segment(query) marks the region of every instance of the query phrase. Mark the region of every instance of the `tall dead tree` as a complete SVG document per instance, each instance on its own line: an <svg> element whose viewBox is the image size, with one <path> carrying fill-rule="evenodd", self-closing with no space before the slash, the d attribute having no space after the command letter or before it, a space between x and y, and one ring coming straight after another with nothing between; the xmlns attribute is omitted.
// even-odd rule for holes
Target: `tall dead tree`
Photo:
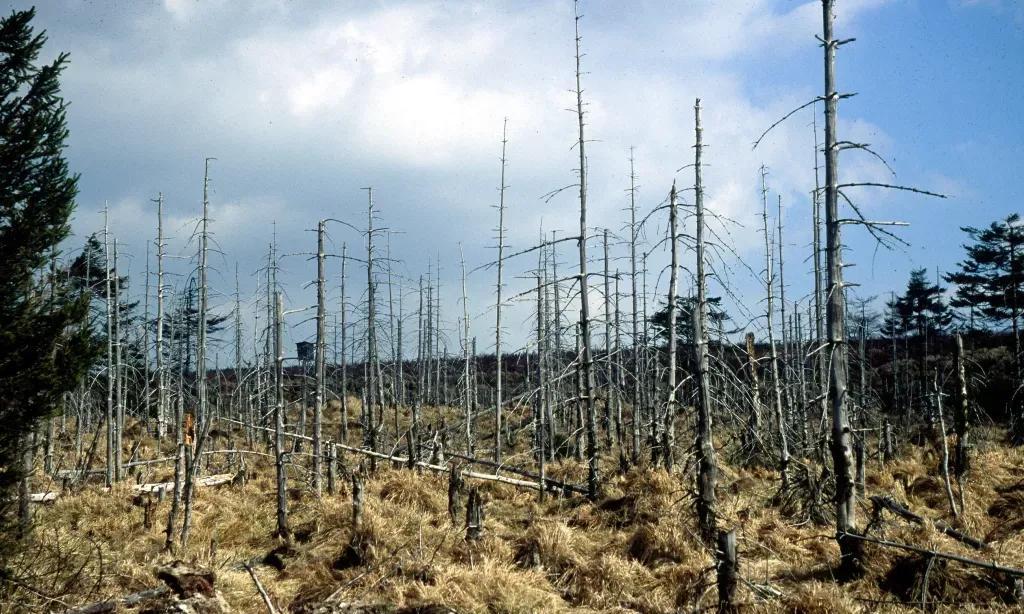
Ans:
<svg viewBox="0 0 1024 614"><path fill-rule="evenodd" d="M462 334L463 355L464 359L463 372L464 395L463 403L465 426L466 450L469 455L473 455L473 419L471 401L472 388L470 365L470 327L465 257L460 243L460 257L462 277L463 329Z"/></svg>
<svg viewBox="0 0 1024 614"><path fill-rule="evenodd" d="M580 354L583 385L582 395L586 411L586 437L588 469L588 479L587 484L588 496L592 499L597 498L598 482L598 465L593 365L591 349L591 338L587 265L587 162L585 153L584 116L581 80L581 38L579 27L582 16L579 12L579 0L575 0L575 47L576 111L578 124L579 182L580 217L578 242L579 254L580 318L581 350Z"/></svg>
<svg viewBox="0 0 1024 614"><path fill-rule="evenodd" d="M340 283L340 325L341 329L340 336L341 351L339 352L341 376L340 390L341 404L341 422L339 435L342 443L348 443L348 392L346 352L347 330L346 313L347 315L346 291L347 246L343 243L342 247Z"/></svg>
<svg viewBox="0 0 1024 614"><path fill-rule="evenodd" d="M164 274L163 261L165 245L163 235L163 196L162 192L158 194L157 205L157 301L156 336L157 400L157 435L158 441L164 437L166 429L167 408L166 379L163 338L164 324Z"/></svg>
<svg viewBox="0 0 1024 614"><path fill-rule="evenodd" d="M196 435L193 441L191 458L186 459L184 488L183 492L184 514L181 536L181 546L186 546L190 531L195 486L199 471L203 445L211 427L212 419L209 408L206 372L207 333L208 311L208 286L209 204L209 163L214 158L206 158L204 164L202 217L200 227L200 238L198 276L199 305L197 315L196 382L198 402L196 425Z"/></svg>
<svg viewBox="0 0 1024 614"><path fill-rule="evenodd" d="M677 291L679 262L678 243L679 238L677 196L676 186L674 181L669 196L669 239L671 256L668 301L668 319L667 332L668 338L667 397L664 412L660 446L660 455L663 460L666 470L671 471L673 463L672 453L674 442L674 424L677 411L676 405L677 385Z"/></svg>
<svg viewBox="0 0 1024 614"><path fill-rule="evenodd" d="M776 424L779 438L779 470L783 489L788 487L788 466L790 462L784 412L782 398L779 363L775 341L774 328L774 288L775 284L774 261L768 222L766 175L766 169L762 166L761 170L762 212L765 247L765 279L767 306L766 315L769 351L769 365L772 376L772 398Z"/></svg>
<svg viewBox="0 0 1024 614"><path fill-rule="evenodd" d="M373 271L373 264L374 253L373 249L374 225L372 187L366 188L368 196L368 204L367 215L368 223L366 235L367 247L367 260L366 264L367 278L367 352L366 363L368 375L366 382L366 395L367 403L364 413L367 421L364 426L368 434L368 443L371 450L376 451L379 425L377 425L376 406L380 398L378 389L380 385L379 378L379 363L376 334L376 314L375 281Z"/></svg>
<svg viewBox="0 0 1024 614"><path fill-rule="evenodd" d="M106 325L106 373L107 377L105 418L106 424L106 459L105 482L107 487L112 486L115 477L114 468L115 457L114 448L116 441L114 402L115 375L113 353L113 331L114 309L112 299L111 266L110 261L108 208L105 204L104 216L105 307Z"/></svg>
<svg viewBox="0 0 1024 614"><path fill-rule="evenodd" d="M495 424L494 461L499 464L502 459L502 403L503 399L502 378L503 371L502 358L502 327L501 317L502 313L503 263L504 238L505 232L504 223L505 201L505 174L507 162L507 117L503 125L503 130L498 212L498 247L495 322L495 345L496 367L495 402L494 418Z"/></svg>
<svg viewBox="0 0 1024 614"><path fill-rule="evenodd" d="M276 477L276 535L287 544L291 544L292 537L288 523L287 488L287 478L285 462L284 420L285 404L284 387L283 306L283 294L279 291L275 291L274 341L276 384L275 390L274 429L274 446Z"/></svg>
<svg viewBox="0 0 1024 614"><path fill-rule="evenodd" d="M702 167L702 153L703 147L700 99L696 99L694 108L695 116L695 191L696 231L695 236L697 304L693 311L697 390L697 424L695 448L698 468L697 477L697 514L700 533L706 544L713 544L717 534L717 522L716 503L717 464L712 437L711 403L708 376L709 369L707 319L708 313L705 265L705 243L704 238L705 226L703 202Z"/></svg>
<svg viewBox="0 0 1024 614"><path fill-rule="evenodd" d="M631 147L630 158L630 251L632 311L631 315L632 333L632 377L633 381L632 392L632 446L631 459L634 465L639 462L640 442L640 435L642 427L642 392L640 338L639 321L639 303L637 257L638 227L636 215L636 196L637 190L633 151Z"/></svg>
<svg viewBox="0 0 1024 614"><path fill-rule="evenodd" d="M848 536L856 532L856 507L852 432L849 424L847 391L848 379L848 357L845 326L845 290L843 278L841 224L838 209L839 195L837 121L839 95L835 85L835 54L838 47L848 41L833 39L834 0L822 0L823 18L825 133L825 211L827 283L827 298L826 309L829 361L830 366L828 396L832 411L832 434L831 447L836 487L836 536L841 555L841 570L848 577L860 572L859 541Z"/></svg>
<svg viewBox="0 0 1024 614"><path fill-rule="evenodd" d="M321 496L322 484L323 446L322 441L322 418L325 404L326 382L325 356L326 352L326 256L324 244L326 222L322 220L318 223L317 236L317 300L315 354L315 392L313 426L313 456L314 460L313 481L313 488L317 496Z"/></svg>

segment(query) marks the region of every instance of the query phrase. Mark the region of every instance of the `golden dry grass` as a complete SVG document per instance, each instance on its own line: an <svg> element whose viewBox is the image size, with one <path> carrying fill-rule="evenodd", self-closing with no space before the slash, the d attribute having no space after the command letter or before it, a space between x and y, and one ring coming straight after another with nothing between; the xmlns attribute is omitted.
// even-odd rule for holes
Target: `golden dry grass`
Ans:
<svg viewBox="0 0 1024 614"><path fill-rule="evenodd" d="M317 498L306 488L304 472L293 466L290 523L298 539L282 570L258 564L276 547L273 467L268 457L252 456L246 461L250 478L246 484L198 490L191 541L174 555L162 551L169 502L156 505L153 527L143 527L143 508L134 504L125 484L108 493L93 485L38 510L37 526L21 566L35 568L61 602L22 592L0 604L0 611L43 611L154 587L154 567L177 558L216 570L218 589L237 612L260 612L264 608L242 563L250 563L280 609L292 612L330 597L345 602L389 603L398 607L442 604L462 612L671 612L713 608L716 599L712 553L696 537L689 477L647 467L605 476L603 496L593 504L578 498L537 500L536 493L497 483L476 483L486 503L485 532L479 543L466 542L460 521L453 525L447 514L447 476L415 472L381 463L366 484L362 563L339 570L331 567L352 539L350 485L340 478L338 493ZM838 555L829 527L812 524L771 504L779 483L771 470L723 468L719 493L721 526L737 529L744 584L739 595L747 610L761 612L850 612L905 611L915 607L914 583L923 569L920 561L901 552L869 545L867 576L845 584L834 583L830 570ZM887 517L873 535L900 542L1024 568L1024 451L990 443L978 447L959 525L967 533L992 540L992 551L980 554L934 530ZM935 476L934 454L910 446L899 461L868 464L868 494L891 494L925 518L951 520L942 484ZM1005 608L994 575L951 563L932 566L929 592L939 611L996 611ZM578 481L585 471L575 460L552 465L550 475ZM149 469L144 480L169 479L167 466ZM155 456L154 442L146 442L140 454ZM217 457L210 471L224 471L225 458ZM859 522L865 523L871 504L865 500ZM349 454L345 460L350 468L359 460Z"/></svg>

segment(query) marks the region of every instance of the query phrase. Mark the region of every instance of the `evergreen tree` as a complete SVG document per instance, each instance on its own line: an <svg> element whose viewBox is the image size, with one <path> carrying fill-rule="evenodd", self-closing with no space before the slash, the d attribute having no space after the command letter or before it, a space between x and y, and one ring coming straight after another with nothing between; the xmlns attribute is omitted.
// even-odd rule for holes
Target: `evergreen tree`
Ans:
<svg viewBox="0 0 1024 614"><path fill-rule="evenodd" d="M86 317L87 305L60 275L47 275L60 243L69 235L69 221L77 191L77 176L70 173L63 155L67 133L64 102L60 95L59 78L69 56L61 53L51 64L36 64L46 40L45 33L34 33L31 24L35 10L15 11L0 21L0 290L0 425L0 528L0 551L8 549L13 532L7 529L15 485L20 482L31 459L30 437L41 419L54 413L64 393L73 389L92 358L87 337L79 323ZM24 529L28 508L19 506Z"/></svg>
<svg viewBox="0 0 1024 614"><path fill-rule="evenodd" d="M964 246L968 257L959 264L960 270L944 277L949 282L957 284L957 290L952 304L956 307L969 309L971 314L978 313L989 322L1001 326L1009 325L1012 335L1013 385L1015 389L1012 400L1012 438L1015 443L1024 444L1024 397L1019 388L1023 376L1019 324L1021 299L1024 295L1024 232L1019 214L1011 214L1003 221L994 222L986 229L962 227L975 243Z"/></svg>
<svg viewBox="0 0 1024 614"><path fill-rule="evenodd" d="M883 325L883 329L890 332L894 330L898 334L911 336L923 340L945 332L952 320L952 315L943 298L945 289L929 281L927 269L912 269L905 293L887 302L886 320Z"/></svg>
<svg viewBox="0 0 1024 614"><path fill-rule="evenodd" d="M959 264L960 270L945 276L946 281L958 285L951 306L963 309L973 309L991 323L1004 326L1008 324L1015 331L1018 327L1020 299L1024 297L1024 243L1024 229L1020 225L1020 215L1012 214L1002 221L994 222L987 228L962 227L963 231L969 235L974 244L964 245L968 257Z"/></svg>

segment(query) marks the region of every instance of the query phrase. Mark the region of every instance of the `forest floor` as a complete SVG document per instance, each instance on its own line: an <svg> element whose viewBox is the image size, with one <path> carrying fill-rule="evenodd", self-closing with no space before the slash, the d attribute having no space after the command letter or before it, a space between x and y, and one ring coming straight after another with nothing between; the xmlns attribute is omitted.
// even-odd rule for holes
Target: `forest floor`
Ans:
<svg viewBox="0 0 1024 614"><path fill-rule="evenodd" d="M336 495L315 496L298 470L293 471L289 492L290 522L296 546L274 567L264 557L282 544L275 536L275 469L269 456L248 455L245 483L197 489L192 532L187 546L173 554L163 551L169 499L152 505L147 529L145 508L126 482L108 492L95 483L36 508L36 525L27 549L13 567L32 571L34 589L4 596L0 611L55 611L156 587L154 569L175 559L216 572L216 587L235 612L267 612L245 565L249 563L280 611L313 611L321 603L385 604L408 611L507 612L661 612L714 610L716 603L714 553L699 541L692 505L693 478L687 474L641 467L619 475L615 458L603 458L603 488L599 500L551 495L539 502L537 492L501 483L466 480L478 488L485 502L484 532L479 542L466 541L462 515L453 523L448 514L448 477L441 473L417 472L382 461L367 479L359 561L344 560L353 536L351 483L339 477ZM832 575L839 556L830 523L793 497L778 497L779 475L768 468L733 468L723 461L719 478L719 527L736 529L742 580L738 597L743 610L771 612L852 612L903 611L927 605L940 611L1006 611L1010 592L1005 577L982 569L867 543L865 576L839 584ZM937 477L938 456L929 448L907 444L896 461L867 463L866 492L858 508L858 526L863 527L872 515L871 495L889 495L928 520L943 519L991 546L977 551L937 531L931 521L917 526L886 512L870 533L873 537L1018 568L1024 567L1024 449L1003 446L1000 432L980 433L964 495L967 507L953 522L943 481ZM580 483L586 469L574 459L550 466L549 477ZM130 482L172 481L172 466L151 464ZM223 456L215 458L207 473L234 470ZM145 439L138 452L141 458L155 458L154 441ZM360 460L349 453L341 459L350 470ZM825 517L831 505L824 496Z"/></svg>

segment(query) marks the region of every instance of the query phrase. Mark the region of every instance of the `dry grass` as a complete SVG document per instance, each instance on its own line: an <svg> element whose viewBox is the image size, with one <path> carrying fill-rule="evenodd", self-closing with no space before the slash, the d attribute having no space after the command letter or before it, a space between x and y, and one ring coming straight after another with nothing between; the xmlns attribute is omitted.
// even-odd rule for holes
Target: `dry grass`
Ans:
<svg viewBox="0 0 1024 614"><path fill-rule="evenodd" d="M252 563L274 601L284 610L296 611L330 597L347 602L389 603L398 607L442 604L462 612L667 612L708 608L715 604L713 554L695 537L690 478L647 467L606 477L603 497L594 503L551 496L541 503L534 493L495 483L478 484L486 504L484 538L471 544L447 516L447 476L409 471L382 462L367 482L364 521L360 536L362 562L338 569L334 564L353 539L348 484L339 479L339 493L317 498L306 489L296 487L289 516L297 538L294 551L284 555L284 570L257 564L280 543L274 538L273 467L265 456L249 457L247 485L203 489L197 494L193 532L188 546L173 555L162 551L168 502L157 505L152 528L143 527L143 508L133 505L127 485L108 494L95 485L39 509L34 541L20 565L35 569L65 604L89 602L154 586L154 567L177 558L216 570L218 588L237 612L264 610L242 563ZM751 612L850 612L903 611L920 603L924 562L905 553L868 546L868 575L842 586L833 581L830 567L838 555L828 527L805 522L771 504L779 483L770 469L723 469L719 496L721 525L737 529L744 584L739 597ZM993 444L978 448L966 493L967 505L957 525L970 534L992 540L992 552L979 554L932 529L886 517L874 536L1024 568L1024 451ZM925 518L951 520L941 481L936 480L933 455L910 447L902 458L887 465L869 463L868 494L892 494ZM929 571L929 597L939 610L982 611L1004 608L1001 579L954 563L935 563ZM22 592L0 604L0 612L59 609L59 604ZM569 459L552 466L549 474L577 482L586 470ZM169 478L166 466L148 471L146 481ZM145 442L141 454L156 456L154 442ZM299 468L294 468L292 485L303 486ZM225 458L216 458L211 471L222 471ZM859 523L865 523L871 504L865 503Z"/></svg>

